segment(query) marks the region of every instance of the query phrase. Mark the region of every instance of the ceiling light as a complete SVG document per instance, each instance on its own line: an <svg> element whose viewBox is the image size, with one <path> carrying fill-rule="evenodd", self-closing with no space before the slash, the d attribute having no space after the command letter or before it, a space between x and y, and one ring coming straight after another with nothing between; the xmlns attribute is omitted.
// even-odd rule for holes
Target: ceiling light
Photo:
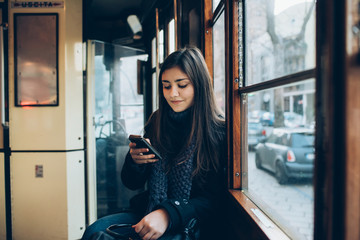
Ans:
<svg viewBox="0 0 360 240"><path fill-rule="evenodd" d="M134 39L140 39L142 36L142 27L140 22L137 16L135 15L129 15L127 19L127 21L134 35L133 36Z"/></svg>

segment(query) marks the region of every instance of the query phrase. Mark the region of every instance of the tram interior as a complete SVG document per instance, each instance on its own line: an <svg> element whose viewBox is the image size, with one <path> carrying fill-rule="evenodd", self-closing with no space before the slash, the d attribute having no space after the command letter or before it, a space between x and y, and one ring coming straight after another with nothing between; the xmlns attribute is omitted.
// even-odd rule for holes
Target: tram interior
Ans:
<svg viewBox="0 0 360 240"><path fill-rule="evenodd" d="M145 50L145 45L144 38L148 37L144 35L145 29L142 29L142 24L144 20L149 14L154 5L154 4L159 1L153 0L146 1L146 0L121 1L111 0L104 1L100 0L86 0L84 3L84 34L89 39L100 40L109 43L114 43L120 45L132 47L138 49ZM134 15L138 19L134 21L131 20Z"/></svg>
<svg viewBox="0 0 360 240"><path fill-rule="evenodd" d="M143 190L131 191L122 184L120 174L129 143L128 136L132 134L142 135L144 123L157 107L157 75L165 56L177 48L193 44L202 50L214 80L214 87L219 87L215 80L220 75L223 81L216 96L226 115L228 135L228 203L224 208L228 216L224 239L360 239L360 214L359 147L358 121L360 105L359 94L359 13L352 10L360 7L357 0L338 1L304 0L297 2L275 23L274 17L267 23L266 9L277 1L288 5L289 1L271 0L234 1L224 0L77 0L52 1L57 7L46 8L38 2L0 0L1 13L0 36L3 57L0 62L0 73L4 75L0 87L0 119L4 121L0 128L0 184L6 187L0 189L0 239L80 239L87 225L106 215L128 210L130 199ZM282 139L281 148L289 144L290 134L274 136L278 129L274 125L279 119L288 128L306 127L306 144L307 180L291 181L259 156ZM30 68L20 61L33 56L23 51L52 34L52 41L47 50L38 55L44 64ZM276 59L270 51L277 40L286 42L282 56L288 64L283 75L273 76ZM51 76L52 82L37 92L52 95L43 105L29 89L37 84L32 80L47 74ZM275 24L283 25L284 32L301 28L300 34L286 37L275 31ZM251 42L243 39L247 34L255 40ZM289 161L294 160L294 152L287 155ZM280 198L289 203L286 210ZM251 137L252 125L256 133ZM40 24L49 18L49 24ZM269 136L277 140L269 142ZM298 176L305 177L304 170Z"/></svg>

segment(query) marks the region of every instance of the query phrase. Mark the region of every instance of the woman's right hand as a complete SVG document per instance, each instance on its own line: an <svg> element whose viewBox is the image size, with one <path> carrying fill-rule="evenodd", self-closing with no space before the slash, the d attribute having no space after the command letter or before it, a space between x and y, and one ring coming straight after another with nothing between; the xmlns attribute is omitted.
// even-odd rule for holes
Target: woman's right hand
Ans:
<svg viewBox="0 0 360 240"><path fill-rule="evenodd" d="M164 233L168 227L170 220L170 218L168 212L164 209L160 208L152 212L147 215L139 222L135 225L133 225L133 227L136 233L144 240L155 240L161 237Z"/></svg>
<svg viewBox="0 0 360 240"><path fill-rule="evenodd" d="M154 159L155 155L153 154L143 154L146 153L150 150L147 148L136 148L136 143L130 142L129 146L130 148L130 154L135 163L140 164L152 163L158 161L158 159ZM147 138L146 140L149 142L149 141Z"/></svg>

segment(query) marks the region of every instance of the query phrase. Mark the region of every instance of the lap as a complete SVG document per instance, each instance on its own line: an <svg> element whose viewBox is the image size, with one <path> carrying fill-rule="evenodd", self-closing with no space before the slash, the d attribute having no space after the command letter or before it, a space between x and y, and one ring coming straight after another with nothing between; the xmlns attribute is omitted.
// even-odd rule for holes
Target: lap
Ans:
<svg viewBox="0 0 360 240"><path fill-rule="evenodd" d="M124 212L120 213L106 216L99 219L87 227L83 235L82 240L90 240L92 235L96 233L102 232L106 233L106 229L111 225L116 224L135 224L139 222L143 216L140 215L132 212ZM164 235L159 238L159 240L179 240L183 239L183 235L180 233L170 233L166 232Z"/></svg>
<svg viewBox="0 0 360 240"><path fill-rule="evenodd" d="M114 214L103 217L97 220L92 224L87 227L83 235L82 240L86 240L90 239L91 235L93 234L101 231L106 232L106 228L113 224L124 224L122 223L129 224L135 224L141 220L142 216L139 215L131 212L121 212L123 213Z"/></svg>

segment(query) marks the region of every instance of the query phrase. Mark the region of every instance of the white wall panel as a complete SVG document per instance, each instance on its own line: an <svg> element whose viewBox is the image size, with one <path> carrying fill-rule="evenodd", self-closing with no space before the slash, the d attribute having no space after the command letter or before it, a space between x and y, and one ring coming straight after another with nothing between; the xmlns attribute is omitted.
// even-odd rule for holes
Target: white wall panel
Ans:
<svg viewBox="0 0 360 240"><path fill-rule="evenodd" d="M68 219L68 239L80 239L85 229L85 190L84 167L84 151L68 152L67 155L67 199L68 205L67 209Z"/></svg>
<svg viewBox="0 0 360 240"><path fill-rule="evenodd" d="M84 175L84 151L74 151L76 152L42 153L13 153L11 157L11 179L13 239L22 239L26 240L39 239L79 239L85 228ZM40 175L41 171L36 171L42 168L42 178Z"/></svg>
<svg viewBox="0 0 360 240"><path fill-rule="evenodd" d="M4 153L0 153L0 239L6 239L6 219L5 200L5 184L4 173L5 175L4 166Z"/></svg>
<svg viewBox="0 0 360 240"><path fill-rule="evenodd" d="M9 25L14 27L14 13L58 13L58 48L59 106L53 107L15 107L14 98L15 89L14 80L14 28L9 26L9 103L10 145L12 150L63 150L80 149L84 148L83 141L83 111L82 44L82 0L66 0L64 8L13 8L9 7Z"/></svg>

